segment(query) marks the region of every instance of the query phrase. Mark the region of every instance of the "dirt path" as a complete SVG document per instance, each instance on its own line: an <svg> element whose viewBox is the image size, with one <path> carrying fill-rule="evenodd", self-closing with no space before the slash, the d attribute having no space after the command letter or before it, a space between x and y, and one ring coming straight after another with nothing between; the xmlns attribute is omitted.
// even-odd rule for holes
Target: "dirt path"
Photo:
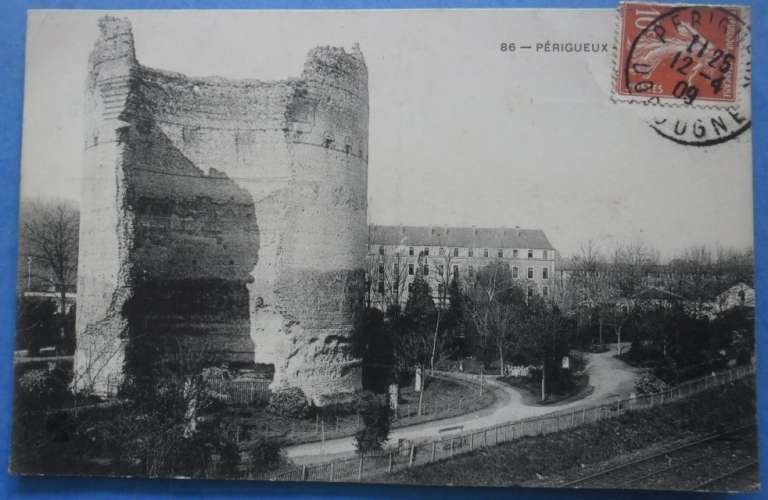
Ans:
<svg viewBox="0 0 768 500"><path fill-rule="evenodd" d="M543 406L529 406L524 403L522 394L514 388L490 378L486 379L489 386L493 387L497 394L497 401L489 407L469 414L395 429L390 433L389 443L396 443L399 439L420 440L437 439L439 429L457 425L463 425L463 430L468 431L540 415L560 410L591 405L613 399L621 395L627 395L632 391L637 370L615 358L616 349L614 345L608 352L596 354L587 354L587 370L593 390L589 396L575 401ZM327 440L324 444L316 442L292 446L286 449L286 456L296 464L305 464L324 462L352 454L355 450L352 437Z"/></svg>

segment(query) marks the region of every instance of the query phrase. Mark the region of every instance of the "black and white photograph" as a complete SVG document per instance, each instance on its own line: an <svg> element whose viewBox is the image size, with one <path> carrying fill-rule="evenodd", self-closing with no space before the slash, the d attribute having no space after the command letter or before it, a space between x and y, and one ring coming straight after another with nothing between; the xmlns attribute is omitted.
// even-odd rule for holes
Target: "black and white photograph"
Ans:
<svg viewBox="0 0 768 500"><path fill-rule="evenodd" d="M414 485L754 492L760 488L757 428L749 8L633 3L610 9L146 11L28 10L16 294L16 327L10 472L21 475L378 483Z"/></svg>

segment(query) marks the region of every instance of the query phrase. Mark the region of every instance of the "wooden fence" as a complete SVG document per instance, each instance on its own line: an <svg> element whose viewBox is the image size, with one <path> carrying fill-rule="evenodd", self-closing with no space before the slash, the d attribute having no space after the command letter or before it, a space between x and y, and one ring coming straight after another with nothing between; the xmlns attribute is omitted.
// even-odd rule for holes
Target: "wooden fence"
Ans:
<svg viewBox="0 0 768 500"><path fill-rule="evenodd" d="M502 424L426 442L412 442L408 445L321 464L308 465L252 476L248 479L275 481L340 481L351 482L449 458L481 448L498 445L528 436L540 436L619 416L631 411L642 410L677 401L712 388L724 385L755 373L755 365L745 365L688 381L663 392L620 399L603 404L570 409L541 416Z"/></svg>
<svg viewBox="0 0 768 500"><path fill-rule="evenodd" d="M221 395L224 402L230 404L244 406L255 404L265 404L269 402L270 394L269 386L270 382L266 380L208 380L208 386L213 393Z"/></svg>

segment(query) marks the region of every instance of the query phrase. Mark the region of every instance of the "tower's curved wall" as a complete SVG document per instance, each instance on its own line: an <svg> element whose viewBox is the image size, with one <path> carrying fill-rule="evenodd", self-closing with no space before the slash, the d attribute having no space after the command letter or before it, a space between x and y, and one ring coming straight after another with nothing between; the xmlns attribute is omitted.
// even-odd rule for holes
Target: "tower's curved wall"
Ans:
<svg viewBox="0 0 768 500"><path fill-rule="evenodd" d="M321 47L311 50L300 78L277 81L200 79L143 67L136 62L129 23L123 19L105 18L100 21L101 35L91 56L87 101L86 163L81 226L76 368L78 379L102 389L110 373L116 376L150 355L135 339L158 338L199 346L223 360L240 361L247 359L276 365L273 387L298 386L319 405L328 396L360 388L359 362L351 356L348 341L362 302L367 229L368 92L366 68L360 51Z"/></svg>

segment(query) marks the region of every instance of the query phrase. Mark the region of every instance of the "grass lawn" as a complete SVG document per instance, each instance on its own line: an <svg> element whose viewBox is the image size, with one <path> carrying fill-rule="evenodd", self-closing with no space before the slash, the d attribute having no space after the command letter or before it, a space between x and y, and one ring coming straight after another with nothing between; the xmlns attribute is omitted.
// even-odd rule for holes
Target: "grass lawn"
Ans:
<svg viewBox="0 0 768 500"><path fill-rule="evenodd" d="M259 435L278 439L284 446L343 437L354 435L360 424L357 414L350 414L334 416L319 416L303 419L285 417L268 412L265 407L253 407L249 408L227 408L226 419L236 426L240 426L241 440L247 441L250 437ZM447 418L475 411L493 404L496 399L494 392L486 387L480 395L479 385L467 382L433 377L429 377L426 382L424 397L422 403L422 415L418 415L418 393L410 386L401 389L398 416L392 423L392 428L407 426L422 422Z"/></svg>
<svg viewBox="0 0 768 500"><path fill-rule="evenodd" d="M537 485L548 480L550 484L558 477L570 476L594 464L644 449L656 444L712 432L724 425L730 425L746 418L755 418L756 405L754 378L748 378L723 387L710 390L686 400L651 409L628 413L619 417L549 435L525 438L509 443L477 451L449 460L412 468L378 478L380 482L443 485L490 486Z"/></svg>
<svg viewBox="0 0 768 500"><path fill-rule="evenodd" d="M524 404L532 406L543 406L573 401L581 399L591 394L593 389L589 384L589 376L585 373L573 377L571 386L569 390L557 393L550 393L545 401L540 400L541 392L541 382L528 377L509 377L499 378L498 380L518 390L522 393Z"/></svg>

